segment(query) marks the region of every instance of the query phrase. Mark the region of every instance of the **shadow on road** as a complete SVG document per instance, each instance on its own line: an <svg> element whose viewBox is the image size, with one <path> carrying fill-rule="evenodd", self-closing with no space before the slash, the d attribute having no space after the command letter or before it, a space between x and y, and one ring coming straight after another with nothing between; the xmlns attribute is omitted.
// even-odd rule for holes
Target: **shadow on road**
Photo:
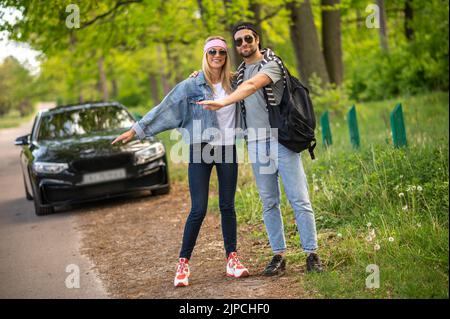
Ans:
<svg viewBox="0 0 450 319"><path fill-rule="evenodd" d="M61 218L69 216L73 214L82 214L93 209L110 207L111 209L124 204L145 202L158 196L153 196L147 191L144 191L135 193L116 196L83 203L55 207L55 213L50 215L40 216L35 216L33 201L29 201L24 198L17 198L9 200L5 200L0 203L0 214L2 214L2 224L5 225L11 224L43 222L49 219Z"/></svg>

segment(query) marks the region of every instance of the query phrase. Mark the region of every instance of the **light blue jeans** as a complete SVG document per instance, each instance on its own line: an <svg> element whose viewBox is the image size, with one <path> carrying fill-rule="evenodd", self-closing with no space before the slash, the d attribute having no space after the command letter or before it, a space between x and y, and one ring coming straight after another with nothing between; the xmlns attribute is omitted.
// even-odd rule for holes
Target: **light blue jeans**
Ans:
<svg viewBox="0 0 450 319"><path fill-rule="evenodd" d="M317 236L314 215L309 198L307 181L301 159L301 155L290 150L282 145L274 138L269 138L266 140L254 141L248 142L248 151L260 197L263 205L263 218L271 247L274 254L280 253L285 251L286 247L283 222L280 207L280 194L279 175L281 177L286 195L293 209L297 226L299 233L301 246L306 253L316 252L317 248Z"/></svg>

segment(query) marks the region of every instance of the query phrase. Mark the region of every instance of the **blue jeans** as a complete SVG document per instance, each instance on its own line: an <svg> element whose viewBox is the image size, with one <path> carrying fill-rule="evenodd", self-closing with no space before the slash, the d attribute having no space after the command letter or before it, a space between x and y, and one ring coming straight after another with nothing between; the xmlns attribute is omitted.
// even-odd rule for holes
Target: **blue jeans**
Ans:
<svg viewBox="0 0 450 319"><path fill-rule="evenodd" d="M300 154L292 151L283 146L274 138L270 138L266 140L248 142L248 151L260 197L263 205L263 218L271 247L274 254L286 251L286 247L283 222L280 207L280 196L279 175L281 177L286 195L293 209L298 230L300 237L300 243L304 251L308 253L317 251L317 236L314 215L309 198L307 181L301 160Z"/></svg>
<svg viewBox="0 0 450 319"><path fill-rule="evenodd" d="M238 172L238 165L236 155L236 149L234 145L228 146L216 146L212 149L210 144L203 143L196 149L191 145L190 154L190 160L188 170L190 197L191 195L191 210L186 222L183 237L182 246L179 257L190 259L193 250L203 221L207 211L209 190L210 177L213 166L216 166L219 188L219 206L221 214L221 221L225 252L227 257L232 252L236 251L237 233L236 215L234 204ZM213 160L206 160L200 155L200 151L205 153L205 146L207 151L211 150L211 155L213 152L220 155ZM231 154L231 161L225 160L225 156L229 159Z"/></svg>

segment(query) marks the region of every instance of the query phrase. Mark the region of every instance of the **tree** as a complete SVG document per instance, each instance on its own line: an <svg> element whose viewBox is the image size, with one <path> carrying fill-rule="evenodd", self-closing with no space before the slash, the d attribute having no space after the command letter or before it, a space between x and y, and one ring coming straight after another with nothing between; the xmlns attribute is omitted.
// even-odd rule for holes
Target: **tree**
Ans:
<svg viewBox="0 0 450 319"><path fill-rule="evenodd" d="M413 21L413 17L414 13L412 5L412 0L405 0L404 12L405 18L404 24L405 34L407 40L412 41L414 37Z"/></svg>
<svg viewBox="0 0 450 319"><path fill-rule="evenodd" d="M33 84L34 80L27 69L16 59L9 55L0 66L0 115L3 115L12 110L18 110L22 117L32 111L32 101L34 93Z"/></svg>
<svg viewBox="0 0 450 319"><path fill-rule="evenodd" d="M384 52L389 52L388 37L387 23L387 19L385 5L384 0L376 0L379 10L379 16L380 22L379 29L380 43L381 47Z"/></svg>
<svg viewBox="0 0 450 319"><path fill-rule="evenodd" d="M290 32L292 44L294 48L298 72L303 81L308 83L312 75L315 74L319 77L322 83L329 83L329 77L325 63L324 57L320 45L317 30L315 25L310 0L305 0L300 4L294 1L287 3L287 8L290 12Z"/></svg>
<svg viewBox="0 0 450 319"><path fill-rule="evenodd" d="M340 0L322 0L322 31L323 51L328 73L331 82L339 86L343 83L343 63L342 58L341 35L340 7Z"/></svg>

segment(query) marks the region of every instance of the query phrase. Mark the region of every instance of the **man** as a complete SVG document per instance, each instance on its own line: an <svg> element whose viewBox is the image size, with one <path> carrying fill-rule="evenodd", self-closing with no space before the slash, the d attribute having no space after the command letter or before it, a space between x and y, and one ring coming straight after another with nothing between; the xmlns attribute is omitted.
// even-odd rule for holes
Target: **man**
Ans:
<svg viewBox="0 0 450 319"><path fill-rule="evenodd" d="M233 30L234 43L237 51L243 58L245 65L243 81L234 92L227 97L220 100L197 102L203 105L205 109L216 110L233 103L244 100L245 110L245 120L247 132L247 145L257 186L263 205L263 219L274 256L263 272L267 276L284 275L286 264L285 255L286 247L283 222L280 207L280 198L279 175L281 176L286 194L294 212L302 248L307 254L306 264L308 271L322 272L322 265L316 252L317 248L317 236L314 215L309 198L306 176L302 164L300 154L287 149L277 141L275 130L271 129L267 110L268 106L264 97L263 87L270 85L277 103L281 101L284 88L282 68L273 60L265 64L259 69L263 56L260 50L260 38L254 26L249 23L240 23ZM267 164L276 169L267 169Z"/></svg>

